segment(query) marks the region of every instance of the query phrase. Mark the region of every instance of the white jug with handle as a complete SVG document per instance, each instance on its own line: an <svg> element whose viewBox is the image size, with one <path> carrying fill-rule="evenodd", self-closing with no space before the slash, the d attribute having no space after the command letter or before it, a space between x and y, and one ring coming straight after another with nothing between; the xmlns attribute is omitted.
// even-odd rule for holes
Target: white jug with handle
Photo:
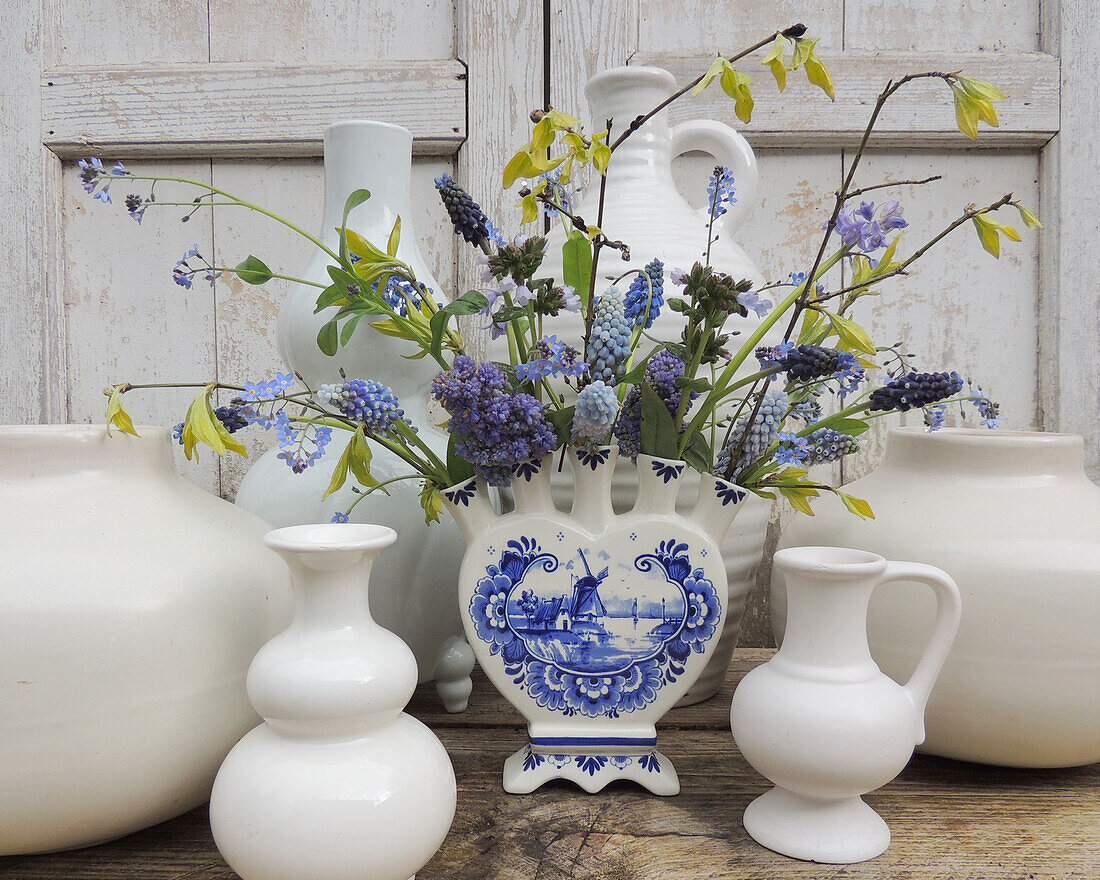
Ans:
<svg viewBox="0 0 1100 880"><path fill-rule="evenodd" d="M959 628L961 597L955 582L940 569L918 563L890 562L868 551L824 547L797 547L777 551L773 563L786 582L788 605L787 627L780 650L765 664L751 671L738 686L731 707L732 733L745 759L776 786L753 801L744 812L744 827L755 840L770 849L795 858L826 863L850 863L870 859L885 851L891 838L887 825L859 796L890 782L904 767L925 736L924 714L928 698ZM917 582L933 588L938 610L929 641L909 681L901 686L885 675L872 659L867 640L867 611L872 592L880 585L895 581Z"/></svg>
<svg viewBox="0 0 1100 880"><path fill-rule="evenodd" d="M617 148L609 165L602 229L609 238L625 242L632 252L629 264L623 264L612 250L603 252L598 273L615 277L630 267L641 267L657 256L670 268L689 269L696 260L703 261L707 243L708 209L691 207L680 194L673 179L673 160L690 150L708 153L734 174L737 201L714 223L718 237L711 249L711 264L718 270L761 284L761 272L731 236L744 221L755 203L759 179L755 155L746 140L733 128L714 120L690 120L670 127L667 108L656 114ZM584 91L591 107L591 132L602 131L608 118L613 120L609 142L614 143L632 121L675 93L677 85L672 73L659 68L641 66L614 68L591 77ZM600 188L598 175L594 171L585 192L573 206L573 212L592 225L597 224ZM552 226L542 275L561 279L561 249L566 234L560 223ZM667 312L657 321L658 329L667 319L679 330L678 316Z"/></svg>

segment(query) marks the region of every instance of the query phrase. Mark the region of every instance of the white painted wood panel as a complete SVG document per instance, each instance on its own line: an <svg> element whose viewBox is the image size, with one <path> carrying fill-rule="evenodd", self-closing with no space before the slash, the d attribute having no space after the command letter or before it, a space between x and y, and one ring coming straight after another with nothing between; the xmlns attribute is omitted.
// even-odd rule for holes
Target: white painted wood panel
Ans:
<svg viewBox="0 0 1100 880"><path fill-rule="evenodd" d="M589 133L603 130L605 120L591 120L583 89L590 77L606 69L625 65L636 50L638 37L639 4L633 0L614 0L610 2L592 3L587 0L550 0L549 28L550 64L549 98L552 105L583 120Z"/></svg>
<svg viewBox="0 0 1100 880"><path fill-rule="evenodd" d="M844 47L848 48L967 52L1035 51L1039 49L1039 2L1035 0L963 0L948 5L935 0L844 0Z"/></svg>
<svg viewBox="0 0 1100 880"><path fill-rule="evenodd" d="M465 69L453 60L392 63L290 66L241 63L51 69L43 73L42 114L46 145L63 157L74 157L92 151L124 151L132 157L193 156L320 155L322 128L330 122L352 118L372 118L405 126L415 134L414 152L424 155L451 155L463 140L465 115Z"/></svg>
<svg viewBox="0 0 1100 880"><path fill-rule="evenodd" d="M638 45L643 52L713 54L718 51L731 53L762 39L771 32L800 22L805 24L813 36L820 38L822 47L842 48L844 2L837 0L774 0L765 3L752 0L640 0Z"/></svg>

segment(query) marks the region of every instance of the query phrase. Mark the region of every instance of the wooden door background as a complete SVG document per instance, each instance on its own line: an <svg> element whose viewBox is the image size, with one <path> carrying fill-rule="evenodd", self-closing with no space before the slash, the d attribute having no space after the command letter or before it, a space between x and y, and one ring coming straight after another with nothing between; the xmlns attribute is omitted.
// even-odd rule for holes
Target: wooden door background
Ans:
<svg viewBox="0 0 1100 880"><path fill-rule="evenodd" d="M231 266L251 252L290 274L306 264L308 244L256 214L200 212L181 224L186 208L151 209L140 227L127 216L116 184L114 206L93 201L81 189L73 163L84 155L125 161L128 167L212 182L316 228L321 217L321 128L336 119L370 117L401 123L414 131L414 222L440 282L462 291L472 255L456 246L431 180L450 170L505 229L515 229L515 201L498 186L503 163L528 132L527 112L546 103L587 116L582 87L591 73L628 62L665 66L683 81L706 67L715 50L728 52L799 20L820 38L838 87L833 106L801 84L778 96L763 66L756 72L757 104L753 124L741 127L718 89L680 105L674 115L720 118L742 129L758 153L765 197L737 238L771 280L806 267L846 163L878 90L894 73L954 68L997 83L1011 96L1001 107L1002 125L975 144L957 134L946 88L914 88L902 93L860 175L865 182L945 174L942 184L900 190L914 242L950 220L968 202L989 203L1008 190L1039 210L1047 229L990 259L965 228L862 314L879 342L904 339L925 365L972 374L1001 405L1007 428L1083 433L1090 474L1100 476L1100 273L1090 248L1100 239L1100 154L1093 131L1100 105L1100 8L1091 0L815 0L760 3L749 0L215 0L4 0L6 23L0 34L0 229L3 239L0 421L17 423L103 421L103 387L111 382L261 379L281 367L272 332L283 286L249 287L230 277L184 291L170 279L174 263L191 245ZM142 424L179 422L193 391L134 394L126 402ZM180 468L193 481L231 499L247 462L209 458ZM709 168L706 157L684 157L677 172L686 195L700 201ZM879 430L862 456L835 476L850 479L872 467L882 449ZM761 602L756 601L749 643L768 641ZM158 186L158 200L195 194ZM258 435L249 441L254 454L270 439Z"/></svg>

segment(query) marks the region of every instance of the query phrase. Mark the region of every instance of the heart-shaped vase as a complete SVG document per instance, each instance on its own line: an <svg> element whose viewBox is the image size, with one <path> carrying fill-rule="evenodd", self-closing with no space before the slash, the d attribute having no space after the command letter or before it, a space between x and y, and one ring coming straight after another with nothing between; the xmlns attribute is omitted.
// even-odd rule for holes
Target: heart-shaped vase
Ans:
<svg viewBox="0 0 1100 880"><path fill-rule="evenodd" d="M527 719L529 742L504 763L504 789L512 793L529 793L554 777L568 779L593 793L615 779L632 779L660 796L678 794L679 782L671 760L656 750L656 723L699 677L719 639L726 613L726 574L719 543L748 493L713 475L703 478L699 499L690 517L675 512L676 495L686 463L642 455L638 457L639 496L631 512L615 515L609 488L618 450L603 447L569 452L575 487L572 509L567 513L555 508L550 489L551 459L522 465L513 481L515 511L496 515L485 482L476 477L443 491L445 500L468 540L459 580L461 619L480 665L494 685Z"/></svg>

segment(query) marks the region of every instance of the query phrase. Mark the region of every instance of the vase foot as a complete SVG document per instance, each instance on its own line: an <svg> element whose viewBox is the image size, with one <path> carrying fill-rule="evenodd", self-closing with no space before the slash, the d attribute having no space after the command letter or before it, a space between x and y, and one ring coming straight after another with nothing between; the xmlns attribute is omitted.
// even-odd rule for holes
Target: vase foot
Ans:
<svg viewBox="0 0 1100 880"><path fill-rule="evenodd" d="M881 855L890 845L890 831L883 819L858 797L838 800L822 800L805 797L776 786L750 803L743 816L745 829L754 840L771 850L796 859L831 864L845 864L865 861Z"/></svg>
<svg viewBox="0 0 1100 880"><path fill-rule="evenodd" d="M680 785L676 771L670 759L654 749L640 753L623 755L589 748L582 754L551 753L535 750L528 743L505 761L503 776L505 791L512 794L529 794L550 780L561 779L571 781L589 793L598 792L612 781L625 780L637 783L657 796L672 796L680 793Z"/></svg>
<svg viewBox="0 0 1100 880"><path fill-rule="evenodd" d="M460 713L466 711L473 686L471 677L475 664L475 656L468 642L460 636L449 637L441 648L436 663L434 674L436 689L447 713Z"/></svg>

